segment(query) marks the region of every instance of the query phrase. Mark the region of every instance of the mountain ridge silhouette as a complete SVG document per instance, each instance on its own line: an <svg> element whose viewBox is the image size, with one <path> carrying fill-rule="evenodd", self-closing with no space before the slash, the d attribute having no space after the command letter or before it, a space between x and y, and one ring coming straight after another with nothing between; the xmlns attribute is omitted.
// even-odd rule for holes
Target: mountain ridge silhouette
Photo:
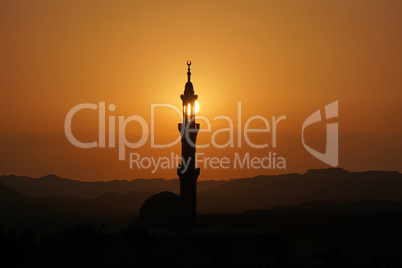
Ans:
<svg viewBox="0 0 402 268"><path fill-rule="evenodd" d="M179 193L179 183L178 179L168 180L160 178L152 179L115 180L107 181L97 181L89 182L62 178L54 174L50 174L37 178L31 178L26 176L6 175L0 176L0 182L12 189L31 197L42 198L49 196L69 196L79 198L94 198L108 192L115 192L121 194L126 194L131 191L148 192L146 191L159 192L167 190L175 193ZM201 191L222 184L227 181L219 181L208 180L198 182L198 189Z"/></svg>
<svg viewBox="0 0 402 268"><path fill-rule="evenodd" d="M199 212L230 213L240 213L248 210L259 209L271 209L275 207L291 205L313 200L336 203L343 203L370 200L402 201L402 176L399 172L387 171L376 171L352 172L339 168L328 168L330 169L309 170L303 174L294 173L270 176L264 175L257 176L253 178L246 178L228 181L228 182L215 188L206 190L200 193L198 198L199 208ZM209 206L206 204L214 204L214 206Z"/></svg>
<svg viewBox="0 0 402 268"><path fill-rule="evenodd" d="M339 168L331 168L327 169L311 169L302 174L293 173L278 175L262 175L250 178L233 179L222 181L198 181L198 213L240 213L245 211L263 209L271 209L276 207L293 205L314 200L321 202L344 203L371 200L402 201L402 176L399 172L387 171L374 171L352 172ZM54 203L82 206L99 210L138 211L143 201L154 193L165 191L178 193L179 187L179 180L150 179L118 180L106 182L84 182L62 178L51 174L37 179L15 176L0 176L0 183L11 189L27 196L37 198Z"/></svg>

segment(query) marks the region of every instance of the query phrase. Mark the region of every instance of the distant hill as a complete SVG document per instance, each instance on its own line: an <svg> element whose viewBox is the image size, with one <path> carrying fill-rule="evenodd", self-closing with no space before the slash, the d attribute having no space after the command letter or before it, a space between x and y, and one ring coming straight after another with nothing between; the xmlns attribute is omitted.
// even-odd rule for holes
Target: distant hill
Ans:
<svg viewBox="0 0 402 268"><path fill-rule="evenodd" d="M73 205L87 208L91 210L113 212L120 212L137 214L142 204L146 199L155 194L154 192L144 192L132 191L125 194L121 194L113 192L108 192L101 195L95 198L88 199L84 198L80 198L65 196L48 196L42 199L52 202L67 205Z"/></svg>
<svg viewBox="0 0 402 268"><path fill-rule="evenodd" d="M175 193L179 193L179 183L178 179L173 180L157 179L135 179L130 181L124 180L116 180L104 182L103 181L89 182L78 181L59 177L55 175L49 175L38 178L33 178L21 176L10 175L8 176L0 176L0 182L9 188L17 191L31 197L43 198L49 196L61 196L73 198L93 198L98 197L105 193L112 192L118 193L123 195L132 191L143 192L153 192L170 191ZM202 191L207 189L216 187L226 182L227 181L199 181L197 185L198 191Z"/></svg>
<svg viewBox="0 0 402 268"><path fill-rule="evenodd" d="M336 204L327 202L315 201L304 202L296 205L282 206L274 208L273 210L280 211L324 211L322 210L328 211L339 210L346 211L367 210L374 211L372 210L391 211L402 211L402 202L393 201L375 200L364 200L366 201L361 201L342 204Z"/></svg>
<svg viewBox="0 0 402 268"><path fill-rule="evenodd" d="M351 172L338 168L330 168L332 169L310 170L303 174L288 174L273 176L259 176L252 178L239 179L229 181L215 188L201 192L198 197L198 209L200 213L207 212L212 212L219 213L224 212L237 213L257 209L268 209L280 206L285 206L296 204L313 200L334 203L343 203L359 201L372 200L402 201L402 174L395 172L383 171Z"/></svg>
<svg viewBox="0 0 402 268"><path fill-rule="evenodd" d="M0 209L1 211L8 210L23 209L42 208L47 207L51 204L50 203L46 201L33 198L26 196L11 189L7 187L0 183Z"/></svg>
<svg viewBox="0 0 402 268"><path fill-rule="evenodd" d="M0 183L0 211L6 211L23 213L24 212L33 212L33 210L43 212L56 210L60 212L88 211L119 212L131 213L136 214L144 201L155 193L151 192L145 192L131 191L125 194L121 194L113 192L104 193L97 197L93 198L86 198L66 196L59 196L55 195L42 198L36 198L30 197L9 188Z"/></svg>
<svg viewBox="0 0 402 268"><path fill-rule="evenodd" d="M0 228L7 226L10 228L31 228L33 225L40 226L44 225L42 219L57 218L64 218L68 212L64 206L60 204L56 204L51 202L26 196L7 187L0 183ZM49 230L49 225L44 228Z"/></svg>
<svg viewBox="0 0 402 268"><path fill-rule="evenodd" d="M367 200L365 201L353 202L340 204L318 201L313 201L303 202L299 204L294 205L282 206L276 207L272 209L264 209L252 210L241 213L247 215L263 215L287 213L288 214L301 214L308 215L309 213L322 214L320 215L331 214L341 214L339 213L355 214L370 213L377 216L383 213L387 213L398 214L402 213L402 202L400 201Z"/></svg>
<svg viewBox="0 0 402 268"><path fill-rule="evenodd" d="M111 224L117 229L128 224L132 219L138 215L139 209L143 202L154 193L148 192L140 192L132 191L123 195L116 193L105 193L98 197L90 199L60 196L50 196L41 199L27 196L9 188L0 183L0 228L4 226L24 230L25 228L39 230L45 232L60 232L62 227L71 224L86 221L90 222L95 221Z"/></svg>
<svg viewBox="0 0 402 268"><path fill-rule="evenodd" d="M378 200L394 202L402 202L402 174L395 172L383 171L351 172L338 168L329 168L331 169L310 170L303 174L289 174L270 176L263 176L225 181L201 181L197 183L198 197L197 204L199 213L239 213L251 210L269 209L277 207L294 205L313 200L317 203L306 203L310 206L323 207L327 203L343 203L360 202L370 200ZM156 192L166 191L179 192L179 180L151 179L136 179L131 181L119 180L107 182L84 182L61 178L54 175L49 175L38 179L16 176L1 176L0 181L7 189L16 191L31 197L35 197L54 204L62 204L68 207L79 208L100 211L116 211L136 213L144 200ZM376 203L380 207L389 205ZM368 203L360 203L362 207Z"/></svg>

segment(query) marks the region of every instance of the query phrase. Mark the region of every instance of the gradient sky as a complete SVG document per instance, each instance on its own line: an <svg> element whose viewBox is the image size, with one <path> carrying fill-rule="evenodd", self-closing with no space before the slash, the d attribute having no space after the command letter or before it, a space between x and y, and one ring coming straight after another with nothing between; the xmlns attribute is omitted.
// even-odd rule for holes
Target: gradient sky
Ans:
<svg viewBox="0 0 402 268"><path fill-rule="evenodd" d="M241 100L243 122L252 115L261 115L269 119L273 116L287 115L277 126L277 148L254 149L246 146L222 149L210 148L198 150L207 156L232 157L235 152L260 157L275 152L286 159L287 170L237 169L202 169L200 179L223 179L292 172L303 172L312 168L325 168L329 166L316 159L305 150L301 141L301 128L304 120L315 111L334 101L339 100L339 166L352 171L375 170L396 170L402 173L402 31L402 1L396 1L186 1L9 1L1 0L0 6L0 173L37 177L52 173L64 177L83 180L103 180L163 177L169 179L177 177L175 168L157 171L130 169L128 161L119 161L117 148L81 149L70 144L64 133L64 119L69 110L77 104L104 102L117 105L115 112L108 112L106 116L122 116L139 115L149 120L151 103L170 103L180 108L186 78L186 60L192 60L192 80L201 108L199 114L211 119L219 115L226 115L236 120L237 102ZM97 111L88 110L77 115L73 122L73 133L83 141L95 141L98 132ZM177 123L181 120L175 112L159 110L156 114L156 141L172 141L178 136ZM311 147L325 149L325 123L320 123L306 130L306 140ZM136 152L143 156L169 156L171 152L180 154L180 143L168 149L150 149L149 138L147 144L139 149L127 149L127 153ZM127 138L135 142L140 126L134 122L127 129ZM259 133L252 136L256 143L272 139L270 133ZM207 142L212 135L200 132L198 142ZM215 122L212 126L213 130L223 127L222 122ZM227 137L223 134L219 138L224 141ZM206 124L200 121L202 129Z"/></svg>

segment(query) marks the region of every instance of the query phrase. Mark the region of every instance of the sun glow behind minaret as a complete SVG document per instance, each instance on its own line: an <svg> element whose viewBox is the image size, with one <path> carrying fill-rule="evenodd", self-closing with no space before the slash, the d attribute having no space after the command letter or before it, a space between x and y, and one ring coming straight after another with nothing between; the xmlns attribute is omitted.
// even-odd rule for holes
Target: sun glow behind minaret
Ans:
<svg viewBox="0 0 402 268"><path fill-rule="evenodd" d="M197 114L199 110L199 106L198 101L195 101L195 114ZM187 114L190 115L191 113L191 106L192 105L188 104L187 109Z"/></svg>

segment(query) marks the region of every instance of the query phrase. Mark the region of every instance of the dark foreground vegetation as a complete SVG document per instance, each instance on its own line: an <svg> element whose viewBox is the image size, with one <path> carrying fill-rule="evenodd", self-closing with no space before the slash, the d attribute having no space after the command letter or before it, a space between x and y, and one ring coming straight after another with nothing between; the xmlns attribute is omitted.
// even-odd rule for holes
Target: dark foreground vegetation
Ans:
<svg viewBox="0 0 402 268"><path fill-rule="evenodd" d="M383 202L369 202L370 206L360 204L351 208L339 207L327 208L332 205L311 202L297 206L271 210L252 211L240 214L202 214L198 216L198 227L191 230L183 230L178 233L165 229L130 228L130 222L119 223L126 228L115 228L111 225L105 225L100 222L75 223L69 226L55 226L52 232L23 229L13 230L12 226L2 226L0 233L0 241L1 267L402 267L402 212L391 208L385 209Z"/></svg>

